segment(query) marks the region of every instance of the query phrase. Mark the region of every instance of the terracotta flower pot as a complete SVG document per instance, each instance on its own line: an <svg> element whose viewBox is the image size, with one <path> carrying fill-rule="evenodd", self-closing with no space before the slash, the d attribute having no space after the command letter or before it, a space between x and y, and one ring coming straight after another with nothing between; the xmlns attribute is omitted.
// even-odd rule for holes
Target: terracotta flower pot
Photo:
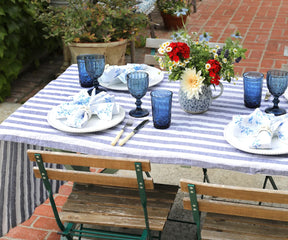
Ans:
<svg viewBox="0 0 288 240"><path fill-rule="evenodd" d="M187 15L183 15L179 17L161 12L162 20L163 18L164 25L167 30L177 30L183 28L183 25L186 23Z"/></svg>
<svg viewBox="0 0 288 240"><path fill-rule="evenodd" d="M68 44L69 50L70 48L71 58L71 63L77 63L77 56L83 54L102 54L105 56L105 60L106 64L115 65L125 65L125 55L127 44L127 40L123 40L121 41L105 43L72 43Z"/></svg>

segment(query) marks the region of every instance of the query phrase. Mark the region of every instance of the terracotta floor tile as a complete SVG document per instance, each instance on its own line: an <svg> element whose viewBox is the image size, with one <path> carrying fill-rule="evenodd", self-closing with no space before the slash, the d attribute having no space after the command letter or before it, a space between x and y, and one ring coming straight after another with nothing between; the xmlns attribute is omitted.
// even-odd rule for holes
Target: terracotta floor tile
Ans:
<svg viewBox="0 0 288 240"><path fill-rule="evenodd" d="M50 205L42 205L44 204L41 205L35 209L34 214L34 215L38 216L53 217L54 217L53 211ZM58 211L61 211L60 207L59 209L58 207Z"/></svg>
<svg viewBox="0 0 288 240"><path fill-rule="evenodd" d="M42 240L47 236L48 232L46 231L38 230L36 229L19 226L18 227L11 229L7 235L6 236L10 238L14 238L24 240Z"/></svg>
<svg viewBox="0 0 288 240"><path fill-rule="evenodd" d="M47 235L46 240L60 240L60 235L55 232L50 232L48 236Z"/></svg>
<svg viewBox="0 0 288 240"><path fill-rule="evenodd" d="M25 226L29 226L33 225L33 224L36 220L38 217L33 215L29 218L29 219L22 223L21 225Z"/></svg>
<svg viewBox="0 0 288 240"><path fill-rule="evenodd" d="M58 227L58 226L54 217L53 218L41 217L39 218L34 222L33 227L42 229L58 231L61 230Z"/></svg>
<svg viewBox="0 0 288 240"><path fill-rule="evenodd" d="M67 196L71 193L72 189L72 186L67 184L65 184L61 186L59 190L59 194L63 195L67 195Z"/></svg>

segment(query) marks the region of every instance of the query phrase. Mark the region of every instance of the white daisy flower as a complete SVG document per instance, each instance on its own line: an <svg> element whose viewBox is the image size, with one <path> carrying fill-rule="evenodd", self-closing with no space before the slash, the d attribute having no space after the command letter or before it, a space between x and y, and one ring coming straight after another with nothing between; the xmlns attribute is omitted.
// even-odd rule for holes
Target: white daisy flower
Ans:
<svg viewBox="0 0 288 240"><path fill-rule="evenodd" d="M168 46L167 48L166 46L166 52L171 52L172 51L172 47Z"/></svg>
<svg viewBox="0 0 288 240"><path fill-rule="evenodd" d="M165 49L161 47L161 48L158 49L158 53L160 54L164 54L165 53Z"/></svg>
<svg viewBox="0 0 288 240"><path fill-rule="evenodd" d="M193 69L187 69L184 71L182 75L181 88L182 89L184 93L186 93L188 99L192 99L194 97L197 99L199 99L199 94L203 93L202 92L203 80L204 82L205 78L201 76L201 70L197 72L195 68L191 68Z"/></svg>

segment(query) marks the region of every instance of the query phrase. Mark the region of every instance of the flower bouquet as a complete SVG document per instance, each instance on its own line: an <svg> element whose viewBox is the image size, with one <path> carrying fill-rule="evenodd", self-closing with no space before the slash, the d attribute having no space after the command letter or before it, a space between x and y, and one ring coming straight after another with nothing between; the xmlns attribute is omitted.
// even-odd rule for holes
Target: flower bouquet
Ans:
<svg viewBox="0 0 288 240"><path fill-rule="evenodd" d="M170 42L166 42L161 45L156 56L156 59L159 63L161 69L168 70L169 78L171 80L180 80L180 88L186 95L188 99L199 98L205 88L211 85L215 86L219 85L221 79L230 82L233 77L235 77L234 68L234 63L239 63L241 59L245 58L245 53L247 49L242 48L239 41L240 37L239 31L231 37L237 38L234 41L230 38L227 39L224 44L212 46L209 42L211 36L206 32L199 36L196 32L189 35L185 29L173 34L173 40Z"/></svg>

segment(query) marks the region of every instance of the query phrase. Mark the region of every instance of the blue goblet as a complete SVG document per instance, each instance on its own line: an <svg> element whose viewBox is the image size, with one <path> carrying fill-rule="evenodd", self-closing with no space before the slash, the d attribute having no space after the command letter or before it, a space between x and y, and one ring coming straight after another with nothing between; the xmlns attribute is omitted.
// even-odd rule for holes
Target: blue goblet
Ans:
<svg viewBox="0 0 288 240"><path fill-rule="evenodd" d="M104 90L100 89L99 90L99 85L98 78L103 74L105 67L105 59L104 55L94 54L90 54L92 55L86 55L85 58L85 67L88 74L93 80L93 85L96 90L96 94L97 93Z"/></svg>
<svg viewBox="0 0 288 240"><path fill-rule="evenodd" d="M81 87L88 88L94 87L93 86L93 81L87 72L85 65L85 57L88 56L84 54L82 55L78 55L77 57L77 61L79 76L79 80Z"/></svg>
<svg viewBox="0 0 288 240"><path fill-rule="evenodd" d="M282 115L286 113L286 110L282 108L279 108L278 103L279 105L279 97L284 93L287 88L288 78L288 73L287 71L275 70L271 70L267 72L267 86L268 88L270 93L274 96L273 103L274 103L273 107L272 107L265 109L266 114L267 113L272 113L276 116Z"/></svg>
<svg viewBox="0 0 288 240"><path fill-rule="evenodd" d="M149 81L149 74L145 72L132 72L126 75L128 89L131 94L136 100L135 105L136 103L136 109L129 111L129 115L133 117L139 118L147 116L149 114L148 110L140 108L142 103L141 98L145 95L148 89Z"/></svg>

